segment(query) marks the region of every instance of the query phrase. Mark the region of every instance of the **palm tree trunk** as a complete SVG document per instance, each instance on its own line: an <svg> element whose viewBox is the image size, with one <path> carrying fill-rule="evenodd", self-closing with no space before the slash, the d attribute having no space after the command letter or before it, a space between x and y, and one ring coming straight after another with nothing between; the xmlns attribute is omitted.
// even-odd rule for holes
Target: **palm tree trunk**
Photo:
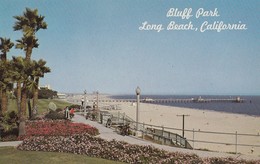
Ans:
<svg viewBox="0 0 260 164"><path fill-rule="evenodd" d="M27 93L26 94L27 90L26 87L24 87L22 88L21 99L21 116L27 117L26 116L26 107Z"/></svg>
<svg viewBox="0 0 260 164"><path fill-rule="evenodd" d="M21 83L19 80L17 83L17 106L19 114L20 116L21 106Z"/></svg>
<svg viewBox="0 0 260 164"><path fill-rule="evenodd" d="M7 97L7 93L6 89L2 89L2 93L1 106L1 110L3 115L7 110L7 104L8 98Z"/></svg>
<svg viewBox="0 0 260 164"><path fill-rule="evenodd" d="M25 127L26 111L26 103L27 97L26 90L27 92L26 87L27 86L23 86L21 94L21 107L20 105L21 109L19 119L19 136L24 135L26 134Z"/></svg>
<svg viewBox="0 0 260 164"><path fill-rule="evenodd" d="M25 135L26 134L25 127L25 118L22 116L20 116L19 123L19 136Z"/></svg>
<svg viewBox="0 0 260 164"><path fill-rule="evenodd" d="M33 114L34 116L37 115L37 110L38 96L38 92L39 92L38 88L39 82L39 78L37 77L35 81L36 81L36 88L34 89L33 98Z"/></svg>
<svg viewBox="0 0 260 164"><path fill-rule="evenodd" d="M32 117L32 112L30 99L28 97L27 102L29 114L29 119L33 118Z"/></svg>
<svg viewBox="0 0 260 164"><path fill-rule="evenodd" d="M25 56L26 61L30 61L31 60L31 56L33 47L32 45L30 46L28 46L26 53L26 58Z"/></svg>
<svg viewBox="0 0 260 164"><path fill-rule="evenodd" d="M2 113L1 100L2 102L2 88L0 88L0 117Z"/></svg>

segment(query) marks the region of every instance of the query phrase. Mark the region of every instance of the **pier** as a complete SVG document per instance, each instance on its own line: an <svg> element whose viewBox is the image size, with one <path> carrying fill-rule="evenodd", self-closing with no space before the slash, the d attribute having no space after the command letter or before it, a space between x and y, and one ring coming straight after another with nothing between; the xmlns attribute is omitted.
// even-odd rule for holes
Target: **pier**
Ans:
<svg viewBox="0 0 260 164"><path fill-rule="evenodd" d="M151 99L149 98L141 99L140 102L145 103L206 103L219 102L224 103L222 102L231 103L242 103L246 101L245 99L241 99L240 97L233 98L221 99L204 99L200 97L199 98L183 99ZM102 103L111 102L129 102L133 103L136 102L136 99L108 99L104 100L101 99L97 102L104 102ZM96 102L98 101L94 99L93 100L89 100L89 102Z"/></svg>

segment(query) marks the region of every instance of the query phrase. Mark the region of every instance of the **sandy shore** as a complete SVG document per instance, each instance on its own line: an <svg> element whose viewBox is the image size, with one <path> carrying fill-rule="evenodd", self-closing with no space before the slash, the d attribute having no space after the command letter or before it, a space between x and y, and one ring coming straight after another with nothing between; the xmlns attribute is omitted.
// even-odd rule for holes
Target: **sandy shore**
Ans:
<svg viewBox="0 0 260 164"><path fill-rule="evenodd" d="M194 135L194 140L207 141L212 142L229 143L236 144L236 137L235 133L242 134L253 134L259 136L237 136L237 144L256 145L260 145L260 117L248 116L249 115L234 114L219 112L211 111L167 106L144 103L140 103L140 122L160 126L164 126L166 131L171 131L180 135L182 135L182 131L171 130L166 128L166 127L182 129L182 117L178 117L177 115L190 115L187 117L185 117L185 129L192 130L194 129L195 133L191 132L185 132L185 137L189 140L193 140ZM136 107L134 103L120 102L119 104L118 102L104 103L100 102L99 104L100 108L105 107L105 108L111 106L121 110L108 110L114 112L120 112L125 114L130 117L134 120L136 119ZM202 143L189 141L191 145L196 149L206 149L214 151L235 153L236 148L234 145L216 144ZM244 154L252 155L256 156L260 156L260 147L244 146L237 146L237 152ZM208 131L217 132L232 133L235 135L229 135L205 133L201 133L201 131ZM100 96L100 99L110 99L106 96ZM94 98L94 94L92 97L88 96L88 100Z"/></svg>
<svg viewBox="0 0 260 164"><path fill-rule="evenodd" d="M191 132L185 132L185 136L188 140L193 140L193 133L194 135L194 140L208 141L224 143L229 143L236 144L236 137L235 133L242 134L249 134L260 135L260 117L256 117L244 115L201 110L185 108L178 107L174 107L158 105L153 104L141 103L140 106L140 121L145 123L160 126L164 126L166 131L171 131L180 135L182 135L182 131L178 131L165 128L167 127L181 129L182 129L182 117L178 117L177 115L183 115L181 114L190 115L187 117L185 117L185 129L197 131L210 131L217 132L234 133L234 135L213 134L209 133ZM228 152L232 153L236 151L236 149L234 145L215 144L192 142L189 143L196 149L205 149L222 152ZM114 112L120 112L124 113L128 116L135 120L136 116L136 108L135 104L131 103L106 103L105 106L110 105L115 105L121 110L113 111ZM243 136L237 135L237 144L260 145L260 136ZM244 146L238 146L237 151L243 154L249 154L253 155L260 156L260 147Z"/></svg>

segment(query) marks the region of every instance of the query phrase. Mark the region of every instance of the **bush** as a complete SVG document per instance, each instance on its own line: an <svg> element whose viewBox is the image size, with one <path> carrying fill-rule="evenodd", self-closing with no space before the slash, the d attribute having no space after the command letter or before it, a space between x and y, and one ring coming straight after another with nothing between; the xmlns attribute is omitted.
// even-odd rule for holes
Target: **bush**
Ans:
<svg viewBox="0 0 260 164"><path fill-rule="evenodd" d="M8 111L8 112L1 116L0 117L0 126L4 128L5 131L9 131L16 127L17 127L18 123L18 116L17 112L13 111Z"/></svg>
<svg viewBox="0 0 260 164"><path fill-rule="evenodd" d="M50 110L48 114L45 115L46 120L47 119L58 120L62 119L66 119L65 116L64 112L59 112Z"/></svg>
<svg viewBox="0 0 260 164"><path fill-rule="evenodd" d="M47 89L42 88L42 89L39 90L39 99L52 99L56 97L57 97L57 91L55 91Z"/></svg>
<svg viewBox="0 0 260 164"><path fill-rule="evenodd" d="M11 141L16 140L16 139L18 135L18 129L17 131L18 123L18 116L16 112L14 111L9 111L0 117L0 141Z"/></svg>
<svg viewBox="0 0 260 164"><path fill-rule="evenodd" d="M64 110L60 108L58 108L57 107L56 112L60 112Z"/></svg>
<svg viewBox="0 0 260 164"><path fill-rule="evenodd" d="M80 109L81 107L81 105L74 104L70 106L69 105L69 109L73 108L76 109Z"/></svg>
<svg viewBox="0 0 260 164"><path fill-rule="evenodd" d="M1 136L1 141L5 142L6 141L17 141L17 136L18 132L17 134L12 134L6 135L2 137Z"/></svg>

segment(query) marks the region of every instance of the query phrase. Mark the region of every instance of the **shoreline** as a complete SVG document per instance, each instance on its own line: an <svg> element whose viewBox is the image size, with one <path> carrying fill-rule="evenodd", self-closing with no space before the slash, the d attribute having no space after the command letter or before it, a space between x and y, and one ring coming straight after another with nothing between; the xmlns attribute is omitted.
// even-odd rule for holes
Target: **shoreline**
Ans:
<svg viewBox="0 0 260 164"><path fill-rule="evenodd" d="M238 133L237 140L238 144L255 145L260 145L260 117L243 114L216 111L204 109L188 108L171 106L148 103L140 103L140 122L160 126L182 129L182 117L175 116L185 114L190 116L185 118L185 129L192 130L196 130L194 140L219 142L235 144L236 136L233 134ZM128 116L134 120L136 119L136 108L135 103L125 102L99 102L99 108L105 111L125 113ZM234 145L224 144L209 144L197 142L189 142L196 149L203 149L211 151L224 152L234 153L236 149ZM244 146L237 146L237 152L244 154L249 155L260 157L260 147ZM201 133L204 131L219 132L227 133L231 133L234 135L221 135L215 134ZM193 140L193 132L185 132L185 137L189 140ZM99 95L100 100L105 99L113 99L108 95ZM80 103L82 96L75 96L72 100L78 101L75 103ZM88 95L86 99L91 100L96 99L96 95ZM259 135L254 137L248 136L240 136L240 134L250 134ZM182 136L182 131L175 131L170 129L166 129L178 134ZM116 110L112 108L113 109L108 110L108 107L116 107ZM92 105L92 102L88 102L87 106L88 105Z"/></svg>
<svg viewBox="0 0 260 164"><path fill-rule="evenodd" d="M208 109L204 109L194 108L186 107L172 106L168 105L170 106L167 105L157 104L155 105L159 105L171 107L184 108L190 109L193 110L197 110L210 112L214 112L226 114L234 114L243 116L248 117L246 116L255 117L260 117L260 115L253 115L241 113L230 112L224 111L220 111Z"/></svg>

